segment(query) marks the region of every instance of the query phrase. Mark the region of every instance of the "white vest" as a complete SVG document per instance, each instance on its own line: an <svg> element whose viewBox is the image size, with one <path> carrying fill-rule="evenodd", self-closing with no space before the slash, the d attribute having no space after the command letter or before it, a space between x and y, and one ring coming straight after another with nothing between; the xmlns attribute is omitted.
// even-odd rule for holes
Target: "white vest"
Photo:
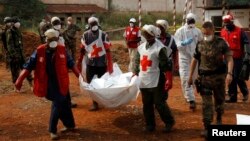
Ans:
<svg viewBox="0 0 250 141"><path fill-rule="evenodd" d="M157 87L159 80L160 73L159 64L159 54L160 50L164 47L162 43L158 40L156 40L154 44L147 49L146 50L146 46L147 42L145 42L138 47L138 51L140 55L140 69L139 76L141 80L140 86L138 87L143 88L152 88Z"/></svg>
<svg viewBox="0 0 250 141"><path fill-rule="evenodd" d="M102 34L101 30L99 30L99 34L98 39L92 42L92 43L88 45L87 44L85 48L88 54L87 54L89 59L93 58L100 57L106 54L106 53L102 39Z"/></svg>

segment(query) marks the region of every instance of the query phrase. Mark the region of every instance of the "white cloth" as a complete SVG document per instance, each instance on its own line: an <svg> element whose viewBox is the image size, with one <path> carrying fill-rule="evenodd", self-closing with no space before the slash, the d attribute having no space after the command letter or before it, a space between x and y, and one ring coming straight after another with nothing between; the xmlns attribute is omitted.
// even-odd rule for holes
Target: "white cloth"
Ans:
<svg viewBox="0 0 250 141"><path fill-rule="evenodd" d="M140 69L139 76L141 80L140 87L141 88L152 88L157 87L157 85L159 81L160 72L159 65L159 53L160 51L164 46L160 41L156 39L154 44L147 49L146 50L146 46L147 42L145 42L138 47L138 52L140 55Z"/></svg>
<svg viewBox="0 0 250 141"><path fill-rule="evenodd" d="M139 93L139 78L136 76L132 77L132 72L126 73L122 73L120 69L116 63L115 62L113 66L114 71L110 76L109 73L105 73L101 78L96 78L95 76L89 84L85 82L84 82L82 77L80 75L79 80L80 84L80 88L82 92L87 91L93 100L107 108L113 108L128 104L130 102L137 99L137 97Z"/></svg>
<svg viewBox="0 0 250 141"><path fill-rule="evenodd" d="M184 96L188 102L190 101L194 101L195 99L193 87L189 87L188 84L188 79L190 72L190 67L192 58L195 51L196 46L199 41L203 40L203 36L201 31L197 28L188 28L188 26L186 23L185 25L181 27L176 31L175 36L175 40L177 47L178 51L179 63L179 72L181 81L182 91ZM181 45L181 42L192 37L193 41L191 44L184 46ZM196 71L194 75L194 79L197 75L197 68Z"/></svg>
<svg viewBox="0 0 250 141"><path fill-rule="evenodd" d="M250 125L250 115L236 114L237 125Z"/></svg>

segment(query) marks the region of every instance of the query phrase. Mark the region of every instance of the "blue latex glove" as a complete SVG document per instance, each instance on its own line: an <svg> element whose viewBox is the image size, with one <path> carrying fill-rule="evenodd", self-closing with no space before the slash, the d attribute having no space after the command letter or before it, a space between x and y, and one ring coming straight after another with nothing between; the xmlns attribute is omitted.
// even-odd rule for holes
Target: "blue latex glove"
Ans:
<svg viewBox="0 0 250 141"><path fill-rule="evenodd" d="M191 44L193 42L193 38L188 38L190 39L187 39L181 42L181 45L184 46Z"/></svg>

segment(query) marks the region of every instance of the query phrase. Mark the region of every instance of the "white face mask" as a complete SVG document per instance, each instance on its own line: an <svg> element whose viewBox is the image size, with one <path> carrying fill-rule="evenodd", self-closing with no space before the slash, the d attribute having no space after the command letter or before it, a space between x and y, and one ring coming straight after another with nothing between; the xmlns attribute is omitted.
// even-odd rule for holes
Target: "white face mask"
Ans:
<svg viewBox="0 0 250 141"><path fill-rule="evenodd" d="M58 41L53 41L49 43L49 47L52 48L56 48L58 43L56 42Z"/></svg>
<svg viewBox="0 0 250 141"><path fill-rule="evenodd" d="M213 35L207 35L209 36L204 36L204 41L209 42L213 40Z"/></svg>
<svg viewBox="0 0 250 141"><path fill-rule="evenodd" d="M190 28L194 28L195 26L195 24L189 24L188 27Z"/></svg>
<svg viewBox="0 0 250 141"><path fill-rule="evenodd" d="M134 27L134 23L129 23L130 27Z"/></svg>
<svg viewBox="0 0 250 141"><path fill-rule="evenodd" d="M16 28L20 28L20 24L21 26L20 22L15 23L14 25Z"/></svg>
<svg viewBox="0 0 250 141"><path fill-rule="evenodd" d="M55 28L53 29L60 30L61 29L61 25L57 25L53 26Z"/></svg>
<svg viewBox="0 0 250 141"><path fill-rule="evenodd" d="M96 25L92 27L91 30L93 31L97 31L98 30L98 26Z"/></svg>

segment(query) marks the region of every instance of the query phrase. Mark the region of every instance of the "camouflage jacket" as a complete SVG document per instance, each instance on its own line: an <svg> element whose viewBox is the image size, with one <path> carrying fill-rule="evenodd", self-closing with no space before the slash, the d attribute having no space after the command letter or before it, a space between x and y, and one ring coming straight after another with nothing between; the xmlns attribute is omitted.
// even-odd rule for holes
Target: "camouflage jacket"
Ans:
<svg viewBox="0 0 250 141"><path fill-rule="evenodd" d="M71 24L70 26L69 24L64 32L65 40L70 39L68 40L72 39L75 39L75 36L77 31L81 31L81 28L74 24Z"/></svg>
<svg viewBox="0 0 250 141"><path fill-rule="evenodd" d="M21 32L17 29L13 27L13 28L8 29L6 32L6 40L7 50L7 54L10 58L15 59L13 58L18 59L24 58L23 57L23 52L22 47L23 45L22 40L22 36Z"/></svg>
<svg viewBox="0 0 250 141"><path fill-rule="evenodd" d="M194 58L199 61L199 66L198 68L199 72L202 71L208 71L212 72L214 71L221 70L225 71L226 70L225 57L227 55L232 55L232 52L231 52L229 47L225 40L217 36L215 36L212 42L206 42L202 41L198 43L194 54ZM224 73L223 71L222 73Z"/></svg>

